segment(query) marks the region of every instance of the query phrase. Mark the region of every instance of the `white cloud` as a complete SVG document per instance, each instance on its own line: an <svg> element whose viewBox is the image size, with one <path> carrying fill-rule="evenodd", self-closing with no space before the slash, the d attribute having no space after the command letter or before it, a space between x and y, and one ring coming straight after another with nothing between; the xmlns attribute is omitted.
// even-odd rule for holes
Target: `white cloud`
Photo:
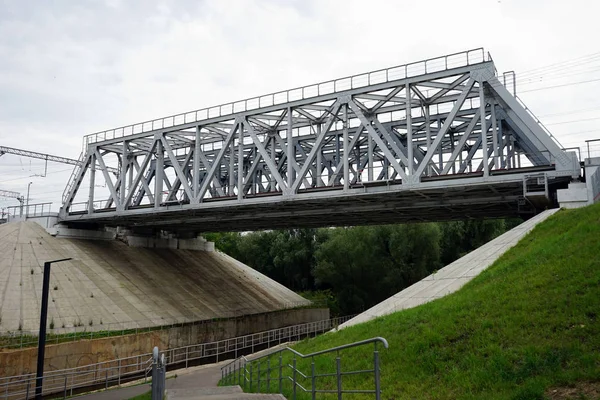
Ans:
<svg viewBox="0 0 600 400"><path fill-rule="evenodd" d="M404 1L257 1L126 1L109 0L102 2L70 2L0 1L0 144L78 158L83 134L145 120L353 74L482 46L491 52L499 70L525 71L599 51L596 43L598 6L595 2L521 1L493 0L408 2ZM600 82L534 92L523 92L521 96L532 110L541 115L600 106L596 95ZM0 188L24 191L30 179L27 168L21 168L18 158L6 155L0 158ZM68 174L57 172L36 180L32 188L32 198L58 202ZM565 143L580 142L599 133L592 132L568 136L570 132L592 130L598 121L551 125L553 132ZM555 80L556 84L598 77L598 70L586 74ZM550 123L577 119L578 114L547 119ZM52 165L51 172L69 169L63 165ZM530 85L517 88L523 91L541 86ZM24 164L39 165L39 161L23 160ZM598 110L584 115L598 116ZM12 202L0 200L1 207Z"/></svg>

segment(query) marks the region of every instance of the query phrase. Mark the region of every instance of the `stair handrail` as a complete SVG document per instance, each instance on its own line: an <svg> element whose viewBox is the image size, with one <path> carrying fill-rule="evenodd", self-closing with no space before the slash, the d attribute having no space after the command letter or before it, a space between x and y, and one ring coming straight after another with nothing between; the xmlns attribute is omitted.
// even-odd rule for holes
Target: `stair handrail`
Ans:
<svg viewBox="0 0 600 400"><path fill-rule="evenodd" d="M278 353L279 364L275 366L278 373L273 379L278 381L278 392L282 393L283 380L289 380L292 384L292 400L296 400L297 388L304 392L310 392L314 400L317 393L337 393L339 399L345 393L375 394L376 400L381 400L380 371L379 353L377 346L380 342L386 350L389 346L386 339L381 336L372 338L306 354L301 353L287 346L255 358L249 358L241 356L221 367L221 383L225 385L240 385L245 389L249 385L249 391L253 391L253 383L257 384L256 392L261 392L261 360L267 358L266 371L266 390L270 393L271 369L270 357ZM342 372L339 352L346 349L365 345L374 344L373 359L373 369ZM374 390L344 389L342 385L342 376L347 375L374 373ZM314 357L325 354L337 352L336 363L336 373L316 374ZM316 378L336 376L336 390L316 389ZM296 368L296 356L304 359L311 358L311 372L306 374ZM283 352L289 352L293 353L292 365L288 364L284 366L292 369L292 376L283 376ZM306 388L298 382L297 375L305 379L310 379L311 384L310 388ZM256 380L254 376L254 363L257 363Z"/></svg>
<svg viewBox="0 0 600 400"><path fill-rule="evenodd" d="M550 131L533 112L532 110L527 107L520 97L518 97L515 93L514 97L518 102L534 120L550 137L555 143L558 147L562 149L564 147L563 146L558 140Z"/></svg>
<svg viewBox="0 0 600 400"><path fill-rule="evenodd" d="M62 196L63 204L67 202L66 201L72 187L74 186L75 182L75 178L81 168L82 168L83 160L85 154L83 151L79 156L77 164L74 166Z"/></svg>

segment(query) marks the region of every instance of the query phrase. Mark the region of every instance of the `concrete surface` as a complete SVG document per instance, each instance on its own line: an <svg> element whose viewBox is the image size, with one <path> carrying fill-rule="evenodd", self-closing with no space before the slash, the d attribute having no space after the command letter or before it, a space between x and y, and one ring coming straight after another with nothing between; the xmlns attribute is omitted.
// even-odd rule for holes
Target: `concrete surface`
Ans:
<svg viewBox="0 0 600 400"><path fill-rule="evenodd" d="M600 157L596 157L594 158L589 158L585 160L585 169L586 181L588 192L588 200L590 205L600 200Z"/></svg>
<svg viewBox="0 0 600 400"><path fill-rule="evenodd" d="M284 396L280 394L245 393L239 387L218 387L206 389L203 390L198 388L180 389L167 389L166 396L168 400L194 400L198 399L221 400L243 400L247 399L254 400L285 400ZM238 393L230 388L236 388L240 391Z"/></svg>
<svg viewBox="0 0 600 400"><path fill-rule="evenodd" d="M221 377L221 373L220 368L230 361L223 361L223 362L170 372L167 372L167 379L166 384L167 390L172 389L182 389L211 388L216 387ZM128 399L150 391L150 384L142 384L110 389L105 391L101 391L76 397L79 400L115 400Z"/></svg>
<svg viewBox="0 0 600 400"><path fill-rule="evenodd" d="M275 394L252 394L244 393L239 386L216 387L221 377L221 367L226 365L233 360L227 360L219 363L168 372L166 384L168 400L179 400L206 399L214 400L237 399L271 400L286 399L281 395ZM74 397L78 400L122 400L143 394L151 390L149 384L136 385L134 384L130 386L111 389ZM266 351L262 351L253 355L255 358Z"/></svg>
<svg viewBox="0 0 600 400"><path fill-rule="evenodd" d="M563 208L577 208L584 207L591 203L588 199L588 188L585 182L573 182L569 184L567 189L561 189L557 190L557 199L562 209Z"/></svg>
<svg viewBox="0 0 600 400"><path fill-rule="evenodd" d="M375 306L342 324L337 329L341 329L371 320L391 313L423 304L454 292L491 265L503 254L515 244L538 224L560 209L551 209L543 212L498 237L450 264Z"/></svg>
<svg viewBox="0 0 600 400"><path fill-rule="evenodd" d="M71 261L56 264L52 267L48 325L53 321L54 329L50 332L61 333L77 330L115 330L164 325L176 322L205 320L274 311L293 304L297 305L310 303L290 290L243 264L220 252L130 247L117 240L88 240L53 237L35 222L28 221L0 224L0 331L38 331L40 300L44 261L72 257Z"/></svg>

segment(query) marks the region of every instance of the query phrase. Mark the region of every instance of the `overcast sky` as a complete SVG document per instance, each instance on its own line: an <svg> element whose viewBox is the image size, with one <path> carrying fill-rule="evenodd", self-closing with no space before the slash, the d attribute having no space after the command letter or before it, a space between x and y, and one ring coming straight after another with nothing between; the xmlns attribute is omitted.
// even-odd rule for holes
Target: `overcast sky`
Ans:
<svg viewBox="0 0 600 400"><path fill-rule="evenodd" d="M0 0L0 145L78 158L84 134L271 92L483 46L491 53L499 71L515 70L517 74L519 95L565 146L578 145L591 138L600 138L600 53L599 3L595 1L501 0L359 1L349 0L209 1L188 0L176 1L126 0L68 1ZM0 189L26 192L31 181L31 202L53 201L56 211L72 167L62 164L49 164L47 177L41 177L43 161L9 155L0 156ZM555 71L541 69L551 64L572 60L570 67ZM0 198L0 207L18 204L15 200Z"/></svg>

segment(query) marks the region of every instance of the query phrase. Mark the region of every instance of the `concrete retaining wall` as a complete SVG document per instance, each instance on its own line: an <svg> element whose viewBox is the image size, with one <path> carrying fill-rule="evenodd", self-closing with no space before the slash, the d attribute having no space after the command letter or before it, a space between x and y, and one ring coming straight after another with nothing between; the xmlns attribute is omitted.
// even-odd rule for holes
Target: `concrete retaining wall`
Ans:
<svg viewBox="0 0 600 400"><path fill-rule="evenodd" d="M232 319L201 324L181 326L158 331L90 340L83 340L46 346L45 372L83 366L106 361L143 354L151 353L154 346L158 346L162 350L221 340L293 325L329 319L329 309L299 309L251 315ZM35 373L37 358L37 348L29 348L16 350L0 349L0 377L4 377Z"/></svg>

